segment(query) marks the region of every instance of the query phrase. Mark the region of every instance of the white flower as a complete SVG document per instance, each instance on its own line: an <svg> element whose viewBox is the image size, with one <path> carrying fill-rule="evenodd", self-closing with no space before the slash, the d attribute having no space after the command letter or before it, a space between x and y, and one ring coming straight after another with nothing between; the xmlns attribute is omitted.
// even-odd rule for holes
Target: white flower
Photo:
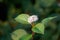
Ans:
<svg viewBox="0 0 60 40"><path fill-rule="evenodd" d="M38 17L35 15L33 15L29 17L28 20L28 21L30 24L38 20Z"/></svg>

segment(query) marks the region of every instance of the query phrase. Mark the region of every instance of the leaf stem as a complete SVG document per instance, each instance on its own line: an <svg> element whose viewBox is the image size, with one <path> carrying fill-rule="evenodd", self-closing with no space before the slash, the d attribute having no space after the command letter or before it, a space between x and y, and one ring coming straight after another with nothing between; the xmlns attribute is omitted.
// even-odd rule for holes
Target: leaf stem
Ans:
<svg viewBox="0 0 60 40"><path fill-rule="evenodd" d="M32 31L32 40L33 40L34 36L35 33ZM31 24L33 29L34 26L34 23Z"/></svg>

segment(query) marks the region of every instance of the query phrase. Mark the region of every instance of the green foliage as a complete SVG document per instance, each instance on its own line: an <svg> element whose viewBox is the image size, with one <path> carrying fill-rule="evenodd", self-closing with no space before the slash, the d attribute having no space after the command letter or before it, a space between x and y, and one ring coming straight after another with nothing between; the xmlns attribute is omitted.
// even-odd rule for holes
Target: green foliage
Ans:
<svg viewBox="0 0 60 40"><path fill-rule="evenodd" d="M41 21L42 24L46 25L52 20L58 16L53 16L55 17L50 17L46 18Z"/></svg>
<svg viewBox="0 0 60 40"><path fill-rule="evenodd" d="M44 24L40 23L36 24L32 29L32 31L37 33L44 34Z"/></svg>
<svg viewBox="0 0 60 40"><path fill-rule="evenodd" d="M19 15L14 19L18 22L24 24L29 24L28 21L28 19L29 15L25 14L21 14Z"/></svg>
<svg viewBox="0 0 60 40"><path fill-rule="evenodd" d="M20 40L30 40L32 37L32 35L30 34L26 35L25 35L20 38Z"/></svg>
<svg viewBox="0 0 60 40"><path fill-rule="evenodd" d="M25 30L21 29L18 29L14 31L11 35L12 39L15 40L19 40L22 36L27 35L27 32Z"/></svg>

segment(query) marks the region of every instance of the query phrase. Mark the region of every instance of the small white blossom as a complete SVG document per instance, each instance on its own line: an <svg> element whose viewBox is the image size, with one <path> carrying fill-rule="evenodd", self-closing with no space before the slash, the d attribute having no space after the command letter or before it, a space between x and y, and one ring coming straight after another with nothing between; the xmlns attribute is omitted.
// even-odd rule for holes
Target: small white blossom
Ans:
<svg viewBox="0 0 60 40"><path fill-rule="evenodd" d="M28 20L28 21L30 24L38 20L38 17L35 15L33 15L29 17Z"/></svg>

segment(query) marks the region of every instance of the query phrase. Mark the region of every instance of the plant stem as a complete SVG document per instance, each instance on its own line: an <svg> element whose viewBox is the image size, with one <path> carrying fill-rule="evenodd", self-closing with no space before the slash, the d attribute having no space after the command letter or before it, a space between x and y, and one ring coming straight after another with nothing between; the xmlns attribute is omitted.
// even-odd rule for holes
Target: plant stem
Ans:
<svg viewBox="0 0 60 40"><path fill-rule="evenodd" d="M33 40L34 36L35 33L32 31L32 40ZM32 29L34 27L34 23L32 23Z"/></svg>

